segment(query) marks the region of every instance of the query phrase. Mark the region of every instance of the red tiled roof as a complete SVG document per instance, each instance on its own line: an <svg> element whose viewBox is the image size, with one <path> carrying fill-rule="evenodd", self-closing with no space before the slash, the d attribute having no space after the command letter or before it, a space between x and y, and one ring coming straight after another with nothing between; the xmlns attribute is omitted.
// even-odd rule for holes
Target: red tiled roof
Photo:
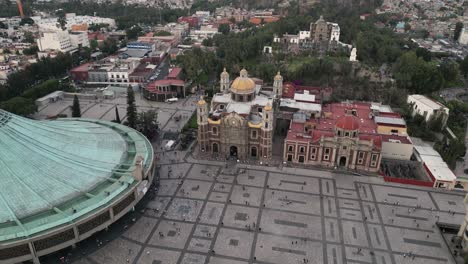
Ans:
<svg viewBox="0 0 468 264"><path fill-rule="evenodd" d="M88 72L88 68L90 64L91 63L85 63L70 70L70 72Z"/></svg>
<svg viewBox="0 0 468 264"><path fill-rule="evenodd" d="M341 117L336 121L336 122L335 126L342 129L347 130L357 130L359 127L359 121L356 116L350 115L346 115Z"/></svg>
<svg viewBox="0 0 468 264"><path fill-rule="evenodd" d="M182 70L181 68L177 67L176 67L172 69L171 72L167 75L167 79L173 79L177 78L180 74Z"/></svg>
<svg viewBox="0 0 468 264"><path fill-rule="evenodd" d="M383 143L384 142L391 142L391 140L398 140L403 144L413 144L407 136L391 135L381 135Z"/></svg>

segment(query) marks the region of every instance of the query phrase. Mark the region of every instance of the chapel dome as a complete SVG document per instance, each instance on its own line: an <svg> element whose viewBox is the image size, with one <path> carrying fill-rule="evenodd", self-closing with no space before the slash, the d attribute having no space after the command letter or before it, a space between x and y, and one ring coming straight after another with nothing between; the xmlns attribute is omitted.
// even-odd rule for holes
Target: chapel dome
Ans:
<svg viewBox="0 0 468 264"><path fill-rule="evenodd" d="M231 90L234 92L246 93L250 93L254 92L256 85L254 81L250 78L249 79L248 74L245 69L241 69L240 76L236 78L233 82L231 86Z"/></svg>
<svg viewBox="0 0 468 264"><path fill-rule="evenodd" d="M346 115L341 117L337 120L337 121L335 125L338 128L345 130L355 130L359 129L359 122L358 118L352 115Z"/></svg>

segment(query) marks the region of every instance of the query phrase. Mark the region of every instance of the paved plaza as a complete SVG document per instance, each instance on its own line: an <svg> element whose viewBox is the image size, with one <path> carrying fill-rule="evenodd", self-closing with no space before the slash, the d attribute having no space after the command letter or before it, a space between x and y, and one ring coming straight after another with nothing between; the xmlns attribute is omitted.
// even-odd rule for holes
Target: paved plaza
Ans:
<svg viewBox="0 0 468 264"><path fill-rule="evenodd" d="M74 263L194 264L241 264L252 263L265 264L328 263L333 264L354 263L405 264L405 263L424 264L455 263L444 239L440 226L460 225L464 216L463 195L424 188L384 183L381 178L340 174L325 171L240 165L227 168L223 163L197 160L189 157L179 163L163 164L160 170L160 188L156 195L144 204L145 209L139 212L140 216L114 239L107 242Z"/></svg>
<svg viewBox="0 0 468 264"><path fill-rule="evenodd" d="M162 130L167 131L180 131L196 109L197 96L190 96L177 102L173 103L157 102L149 101L141 97L138 91L135 95L135 102L138 112L147 111L152 109L158 111L158 121ZM115 108L118 108L119 114L122 122L126 120L127 97L123 96L119 96L113 99L108 99L88 100L84 99L80 100L80 107L83 118L101 119L102 120L111 121L115 119ZM34 116L35 119L45 119L52 116L56 116L60 114L64 114L71 118L71 107L73 103L73 98L66 98L49 104L38 109L38 111ZM175 116L181 116L180 121L175 120Z"/></svg>

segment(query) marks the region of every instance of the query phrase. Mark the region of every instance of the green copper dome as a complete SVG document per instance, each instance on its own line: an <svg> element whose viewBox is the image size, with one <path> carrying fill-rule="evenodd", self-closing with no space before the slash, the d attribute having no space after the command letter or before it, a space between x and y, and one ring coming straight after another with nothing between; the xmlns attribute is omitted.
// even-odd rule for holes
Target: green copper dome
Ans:
<svg viewBox="0 0 468 264"><path fill-rule="evenodd" d="M25 238L58 226L72 222L111 202L127 192L139 182L132 176L137 159L143 158L144 173L148 172L152 165L153 157L153 150L149 141L137 131L122 125L105 121L84 119L62 119L51 121L37 121L17 116L0 109L0 242Z"/></svg>

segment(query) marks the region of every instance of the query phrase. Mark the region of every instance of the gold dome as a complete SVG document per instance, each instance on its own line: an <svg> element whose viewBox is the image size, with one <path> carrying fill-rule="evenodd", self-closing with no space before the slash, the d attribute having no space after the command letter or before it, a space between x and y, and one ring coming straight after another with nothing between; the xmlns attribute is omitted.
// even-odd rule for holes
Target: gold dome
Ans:
<svg viewBox="0 0 468 264"><path fill-rule="evenodd" d="M280 71L278 71L276 76L274 78L275 81L281 81L283 79L280 73Z"/></svg>
<svg viewBox="0 0 468 264"><path fill-rule="evenodd" d="M231 87L235 92L253 92L255 89L256 85L254 81L250 78L249 79L248 74L245 69L241 69L240 76L235 79L232 84Z"/></svg>
<svg viewBox="0 0 468 264"><path fill-rule="evenodd" d="M271 111L272 110L272 106L270 102L268 102L266 106L264 108L265 111Z"/></svg>
<svg viewBox="0 0 468 264"><path fill-rule="evenodd" d="M200 96L200 99L197 104L200 106L207 104L206 103L206 102L203 97L204 96Z"/></svg>

